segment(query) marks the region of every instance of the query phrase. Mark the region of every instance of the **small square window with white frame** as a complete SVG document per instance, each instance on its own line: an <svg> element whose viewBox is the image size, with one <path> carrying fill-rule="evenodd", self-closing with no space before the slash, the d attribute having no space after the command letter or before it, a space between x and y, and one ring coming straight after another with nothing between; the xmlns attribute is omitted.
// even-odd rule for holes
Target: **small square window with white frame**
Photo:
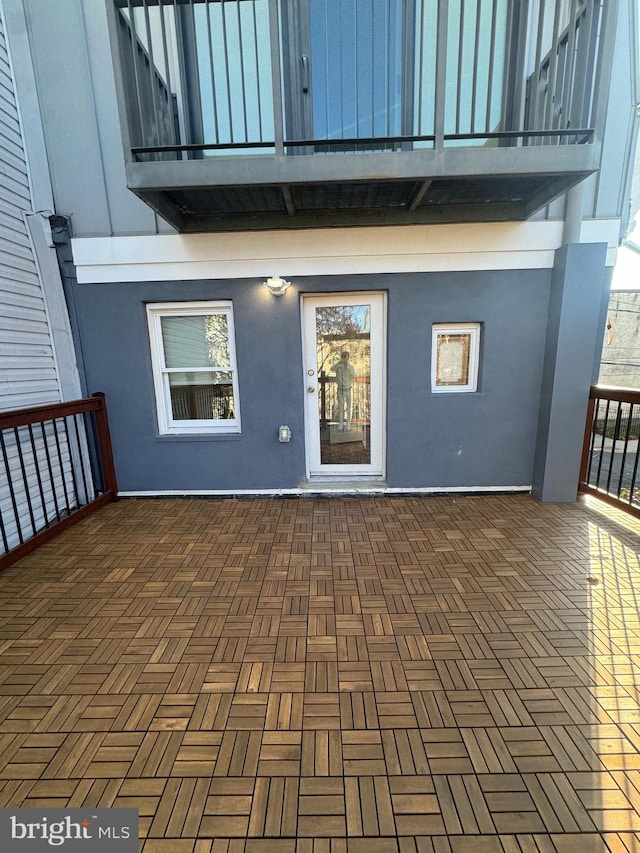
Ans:
<svg viewBox="0 0 640 853"><path fill-rule="evenodd" d="M431 389L433 393L461 392L473 392L477 391L479 359L480 323L461 323L459 324L433 324L432 331Z"/></svg>
<svg viewBox="0 0 640 853"><path fill-rule="evenodd" d="M219 434L240 432L239 402L232 305L229 301L186 303L156 303L147 305L147 311L159 431L160 435Z"/></svg>

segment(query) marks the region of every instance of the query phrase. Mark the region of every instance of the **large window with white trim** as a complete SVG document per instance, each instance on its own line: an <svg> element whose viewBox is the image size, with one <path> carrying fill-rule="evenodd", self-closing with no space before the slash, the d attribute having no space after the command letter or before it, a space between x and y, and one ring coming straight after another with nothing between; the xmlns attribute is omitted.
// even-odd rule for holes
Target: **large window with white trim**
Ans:
<svg viewBox="0 0 640 853"><path fill-rule="evenodd" d="M232 306L231 302L213 302L149 304L147 308L159 429L160 435L236 433L240 431L240 422Z"/></svg>

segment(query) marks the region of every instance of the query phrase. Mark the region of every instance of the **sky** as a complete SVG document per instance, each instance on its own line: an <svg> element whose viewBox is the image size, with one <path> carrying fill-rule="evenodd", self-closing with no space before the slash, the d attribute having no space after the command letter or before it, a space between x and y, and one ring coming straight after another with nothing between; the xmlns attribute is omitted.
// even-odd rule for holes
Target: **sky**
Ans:
<svg viewBox="0 0 640 853"><path fill-rule="evenodd" d="M611 286L611 290L640 290L640 223L637 223L628 236L625 242L618 250L616 263L614 269Z"/></svg>

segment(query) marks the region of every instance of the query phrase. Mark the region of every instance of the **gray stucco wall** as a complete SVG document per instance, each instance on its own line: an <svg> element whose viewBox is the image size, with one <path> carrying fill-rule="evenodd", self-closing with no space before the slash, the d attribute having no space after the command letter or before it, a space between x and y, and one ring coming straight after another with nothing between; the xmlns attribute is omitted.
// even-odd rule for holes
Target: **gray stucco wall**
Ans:
<svg viewBox="0 0 640 853"><path fill-rule="evenodd" d="M531 484L549 297L549 271L541 271L410 274L305 278L296 280L283 298L264 301L262 284L254 280L127 284L77 285L73 288L89 392L104 391L107 395L120 489L132 490L296 488L305 475L300 293L369 290L388 292L388 368L387 481L388 487L523 486ZM158 438L145 308L146 301L229 299L233 300L243 434L230 437ZM434 322L482 322L482 345L479 389L476 393L433 395L430 391L431 326ZM292 428L293 440L288 444L277 443L277 427L285 422Z"/></svg>

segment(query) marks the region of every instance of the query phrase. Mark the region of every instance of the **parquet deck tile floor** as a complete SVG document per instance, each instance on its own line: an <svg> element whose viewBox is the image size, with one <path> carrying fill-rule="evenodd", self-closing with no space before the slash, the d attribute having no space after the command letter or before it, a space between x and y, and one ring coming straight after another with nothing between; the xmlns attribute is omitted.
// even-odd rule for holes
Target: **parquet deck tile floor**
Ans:
<svg viewBox="0 0 640 853"><path fill-rule="evenodd" d="M592 500L570 505L541 505L526 495L500 497L234 500L123 500L90 517L0 576L0 806L137 807L140 815L140 849L147 853L583 853L640 851L640 523Z"/></svg>

